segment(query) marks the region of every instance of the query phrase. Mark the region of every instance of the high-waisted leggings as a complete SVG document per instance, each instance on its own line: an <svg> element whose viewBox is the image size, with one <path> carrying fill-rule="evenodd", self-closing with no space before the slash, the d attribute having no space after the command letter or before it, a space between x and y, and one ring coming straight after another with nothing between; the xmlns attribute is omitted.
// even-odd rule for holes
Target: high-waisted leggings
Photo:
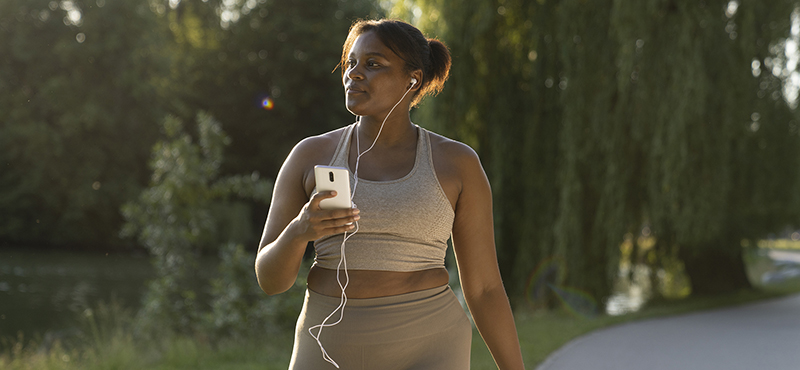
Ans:
<svg viewBox="0 0 800 370"><path fill-rule="evenodd" d="M324 328L320 337L321 342L330 357L344 370L469 370L472 326L463 309L448 285L436 288L393 296L364 299L348 299L342 321L336 326ZM319 324L339 305L340 298L323 295L307 290L303 307L297 323L293 351L289 370L315 370L336 369L332 364L324 360L318 343L308 332L309 328ZM335 322L339 317L338 312L327 323Z"/></svg>

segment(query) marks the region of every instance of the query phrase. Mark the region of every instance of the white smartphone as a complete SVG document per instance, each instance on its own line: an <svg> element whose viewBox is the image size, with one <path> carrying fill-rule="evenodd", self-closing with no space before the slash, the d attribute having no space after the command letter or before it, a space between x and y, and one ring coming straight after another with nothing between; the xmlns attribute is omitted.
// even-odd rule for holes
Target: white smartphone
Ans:
<svg viewBox="0 0 800 370"><path fill-rule="evenodd" d="M317 165L314 168L315 172L316 192L329 191L336 191L337 195L332 198L323 199L320 203L320 208L325 209L342 209L351 208L349 173L348 169L341 167L337 167Z"/></svg>

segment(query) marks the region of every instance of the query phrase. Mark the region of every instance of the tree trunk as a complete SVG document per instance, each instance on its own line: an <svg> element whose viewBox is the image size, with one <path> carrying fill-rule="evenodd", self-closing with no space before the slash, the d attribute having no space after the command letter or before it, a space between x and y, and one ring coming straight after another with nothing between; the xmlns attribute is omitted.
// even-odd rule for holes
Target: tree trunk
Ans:
<svg viewBox="0 0 800 370"><path fill-rule="evenodd" d="M694 296L727 293L753 288L747 276L746 267L744 263L742 249L735 245L731 246L728 241L717 241L714 245L696 246L685 246L681 247L679 254L684 263L685 270L691 282L691 291Z"/></svg>

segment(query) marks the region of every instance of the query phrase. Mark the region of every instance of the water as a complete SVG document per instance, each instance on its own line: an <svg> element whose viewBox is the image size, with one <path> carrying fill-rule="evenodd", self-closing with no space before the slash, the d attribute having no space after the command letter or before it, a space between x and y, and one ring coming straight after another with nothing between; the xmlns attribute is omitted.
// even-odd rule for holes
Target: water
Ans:
<svg viewBox="0 0 800 370"><path fill-rule="evenodd" d="M654 294L654 289L658 289L660 295L667 298L679 298L684 297L690 293L688 277L680 269L665 270L661 269L655 272L655 279L651 276L653 272L645 265L635 265L623 264L620 269L612 295L607 299L605 309L608 315L622 315L640 310ZM783 284L800 282L800 250L794 249L776 249L761 248L745 250L744 259L748 276L753 287L766 288ZM653 287L653 282L657 282L658 287Z"/></svg>
<svg viewBox="0 0 800 370"><path fill-rule="evenodd" d="M48 334L68 333L76 330L77 316L87 308L93 307L101 301L109 303L113 301L125 307L136 309L140 306L141 297L145 290L145 282L153 276L153 270L147 257L99 252L74 252L51 250L1 249L0 254L0 338L16 337L21 333L27 338Z"/></svg>

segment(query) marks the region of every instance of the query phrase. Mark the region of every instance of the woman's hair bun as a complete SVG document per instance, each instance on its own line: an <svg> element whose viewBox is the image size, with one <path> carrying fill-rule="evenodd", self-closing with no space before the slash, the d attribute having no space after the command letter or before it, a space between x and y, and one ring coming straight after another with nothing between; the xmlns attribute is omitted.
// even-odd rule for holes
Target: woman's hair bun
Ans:
<svg viewBox="0 0 800 370"><path fill-rule="evenodd" d="M420 94L425 95L429 94L436 95L443 89L445 81L448 79L451 65L451 58L448 47L437 39L428 39L428 43L430 48L430 68L426 77L428 79L428 83L426 91L421 91Z"/></svg>

